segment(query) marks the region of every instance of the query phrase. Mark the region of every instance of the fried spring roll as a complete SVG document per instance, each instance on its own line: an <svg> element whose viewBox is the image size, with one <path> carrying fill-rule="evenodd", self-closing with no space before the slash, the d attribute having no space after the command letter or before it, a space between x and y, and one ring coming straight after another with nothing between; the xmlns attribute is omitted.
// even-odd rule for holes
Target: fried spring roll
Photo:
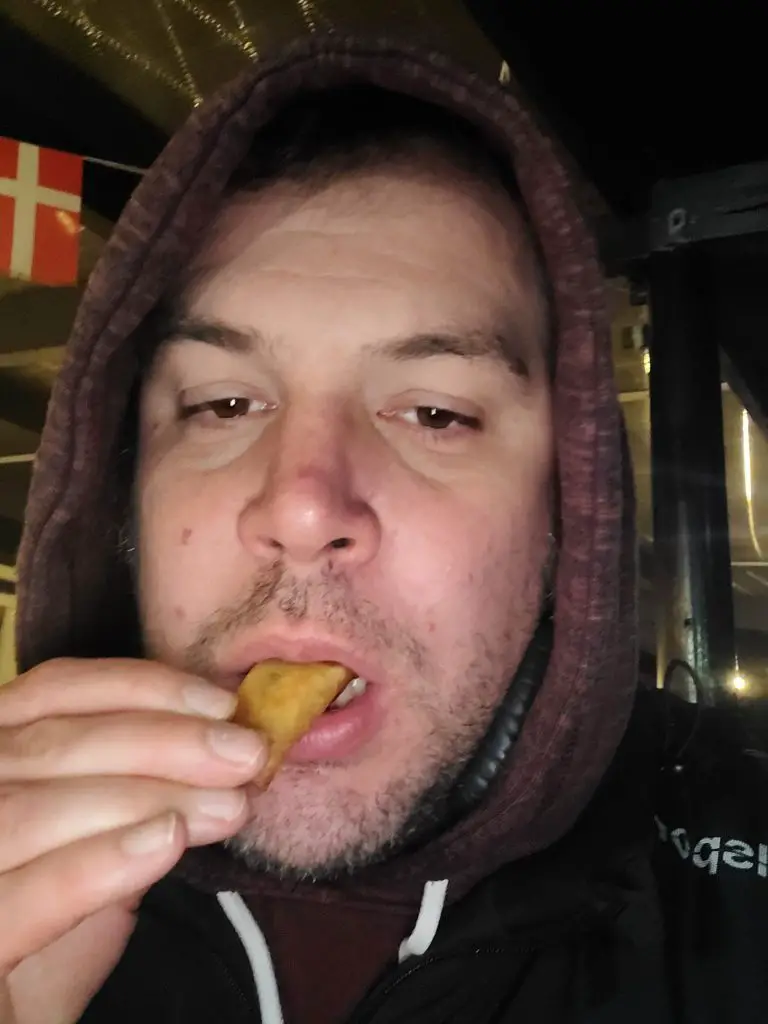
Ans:
<svg viewBox="0 0 768 1024"><path fill-rule="evenodd" d="M342 665L329 662L305 663L292 663L271 659L256 665L248 674L238 690L238 703L233 721L262 732L269 744L269 760L256 781L264 789L270 784L290 747L306 734L317 717L324 712L342 692L354 677L354 673Z"/></svg>

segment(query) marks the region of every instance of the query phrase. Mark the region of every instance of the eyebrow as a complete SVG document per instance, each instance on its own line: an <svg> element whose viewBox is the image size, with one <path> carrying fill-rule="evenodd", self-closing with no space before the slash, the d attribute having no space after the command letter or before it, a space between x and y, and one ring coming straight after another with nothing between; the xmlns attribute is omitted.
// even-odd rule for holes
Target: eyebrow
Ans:
<svg viewBox="0 0 768 1024"><path fill-rule="evenodd" d="M177 342L196 341L237 354L246 354L266 346L266 338L256 329L246 329L214 319L192 316L168 317L162 325L159 335L159 345L163 347Z"/></svg>
<svg viewBox="0 0 768 1024"><path fill-rule="evenodd" d="M466 331L460 330L422 333L373 346L374 350L396 361L420 360L441 355L457 356L470 361L491 359L503 364L514 374L526 378L530 376L530 347L517 335L491 331L475 330Z"/></svg>
<svg viewBox="0 0 768 1024"><path fill-rule="evenodd" d="M501 364L515 375L525 379L531 376L532 348L518 332L506 333L474 329L425 332L375 343L367 347L369 353L398 362L421 361L437 356L456 356L469 361L492 360ZM159 348L178 342L196 341L236 354L247 354L268 349L273 342L255 328L242 328L216 319L194 316L180 316L167 319L160 333Z"/></svg>

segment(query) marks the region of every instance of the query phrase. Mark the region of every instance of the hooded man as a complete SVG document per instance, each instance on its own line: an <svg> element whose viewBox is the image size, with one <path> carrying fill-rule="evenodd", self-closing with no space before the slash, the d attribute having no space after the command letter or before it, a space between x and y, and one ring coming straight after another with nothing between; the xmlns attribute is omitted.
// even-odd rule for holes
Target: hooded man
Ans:
<svg viewBox="0 0 768 1024"><path fill-rule="evenodd" d="M670 941L652 870L651 770L659 756L650 697L637 698L632 490L596 255L554 151L512 93L415 49L335 39L310 41L250 70L194 114L141 182L92 277L53 396L33 482L19 570L18 652L23 673L0 698L0 903L6 923L0 942L0 1024L160 1022L615 1022L731 1019L679 1015L688 982ZM255 663L339 661L358 679L343 707L328 709L292 749L266 792L252 784L266 757L264 738L231 722L237 687Z"/></svg>

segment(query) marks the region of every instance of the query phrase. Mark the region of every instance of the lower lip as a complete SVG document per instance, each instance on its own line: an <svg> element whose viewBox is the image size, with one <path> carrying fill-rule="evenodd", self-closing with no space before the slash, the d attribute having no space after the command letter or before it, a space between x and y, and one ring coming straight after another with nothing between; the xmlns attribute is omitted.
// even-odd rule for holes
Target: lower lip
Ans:
<svg viewBox="0 0 768 1024"><path fill-rule="evenodd" d="M317 718L310 730L290 749L285 761L297 764L324 761L328 762L343 761L352 757L371 739L381 726L381 712L373 692L375 688L369 685L365 692L340 709L326 712Z"/></svg>

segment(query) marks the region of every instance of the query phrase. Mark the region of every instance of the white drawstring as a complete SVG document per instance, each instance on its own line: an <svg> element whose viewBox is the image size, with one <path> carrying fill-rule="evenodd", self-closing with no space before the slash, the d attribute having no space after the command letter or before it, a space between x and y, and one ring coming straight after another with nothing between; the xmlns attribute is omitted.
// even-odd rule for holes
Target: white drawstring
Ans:
<svg viewBox="0 0 768 1024"><path fill-rule="evenodd" d="M218 902L241 940L251 967L257 992L262 1024L284 1024L278 985L269 949L263 933L240 895L234 892L222 892L217 895Z"/></svg>
<svg viewBox="0 0 768 1024"><path fill-rule="evenodd" d="M276 975L265 936L240 895L234 892L222 892L217 895L218 902L241 940L252 971L258 998L262 1024L284 1024L282 1009ZM421 956L426 953L435 938L445 905L448 884L447 880L427 882L424 888L419 913L411 934L399 945L398 958L400 964L411 956Z"/></svg>
<svg viewBox="0 0 768 1024"><path fill-rule="evenodd" d="M412 933L400 944L398 958L400 964L409 957L424 955L432 943L437 932L445 904L448 884L448 879L427 882L424 888L419 914Z"/></svg>

